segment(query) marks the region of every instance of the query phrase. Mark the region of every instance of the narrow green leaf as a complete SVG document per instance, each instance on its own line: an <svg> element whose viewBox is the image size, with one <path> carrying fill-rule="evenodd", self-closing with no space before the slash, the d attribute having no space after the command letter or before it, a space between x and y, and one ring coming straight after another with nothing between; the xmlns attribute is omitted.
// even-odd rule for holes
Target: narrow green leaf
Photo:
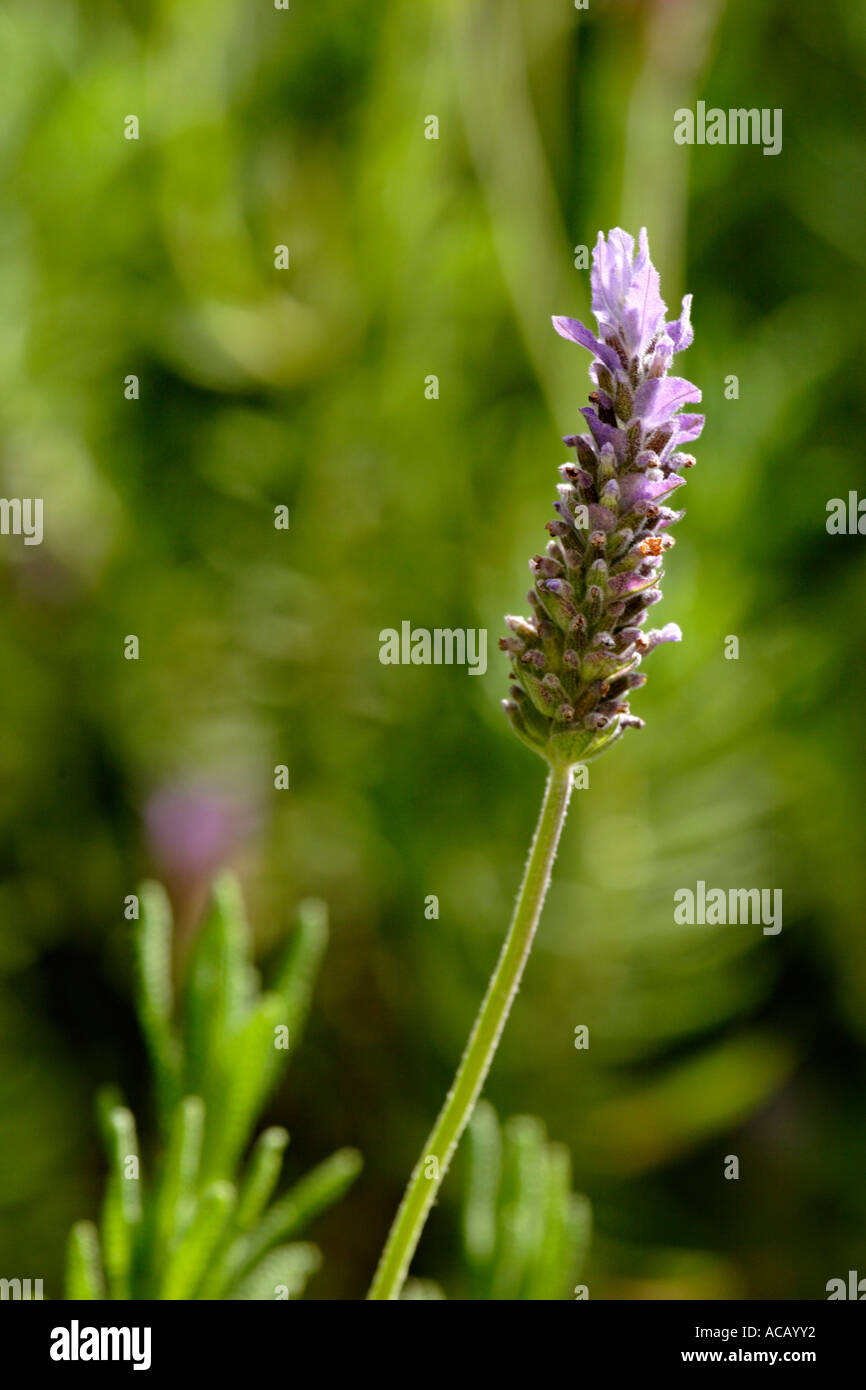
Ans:
<svg viewBox="0 0 866 1390"><path fill-rule="evenodd" d="M172 978L172 915L168 897L160 884L148 880L140 889L141 916L135 935L137 991L137 1011L152 1063L160 1120L164 1128L179 1095L181 1059L179 1039L175 1036L172 1020L174 997Z"/></svg>
<svg viewBox="0 0 866 1390"><path fill-rule="evenodd" d="M320 1212L331 1206L342 1197L357 1177L362 1167L361 1157L357 1150L346 1148L339 1150L312 1170L275 1202L249 1236L251 1248L255 1258L279 1241L294 1235L309 1224Z"/></svg>
<svg viewBox="0 0 866 1390"><path fill-rule="evenodd" d="M289 1032L290 1049L294 1049L302 1033L310 1007L311 997L328 938L327 906L320 899L305 899L298 906L298 925L290 936L272 988L284 1001L284 1020ZM275 1060L278 1065L282 1059L278 1056Z"/></svg>
<svg viewBox="0 0 866 1390"><path fill-rule="evenodd" d="M184 1004L187 1062L186 1089L203 1097L210 1113L220 1081L220 1063L227 1039L237 1030L250 1004L251 962L251 938L244 911L240 887L234 875L224 874L215 883L210 907L197 938L191 957Z"/></svg>
<svg viewBox="0 0 866 1390"><path fill-rule="evenodd" d="M285 1150L289 1140L288 1132L280 1127L270 1127L260 1136L253 1150L239 1194L233 1218L199 1291L198 1297L204 1299L221 1299L241 1266L231 1261L230 1254L238 1236L254 1225L265 1208L278 1182Z"/></svg>
<svg viewBox="0 0 866 1390"><path fill-rule="evenodd" d="M217 1086L208 1112L202 1170L204 1180L209 1181L232 1173L269 1092L279 1029L283 1026L284 1004L278 995L264 994L235 1036L225 1041Z"/></svg>
<svg viewBox="0 0 866 1390"><path fill-rule="evenodd" d="M489 1267L496 1247L496 1204L501 1172L501 1135L495 1111L487 1101L481 1101L477 1105L468 1128L467 1162L468 1166L462 1217L464 1251L470 1266L481 1269Z"/></svg>
<svg viewBox="0 0 866 1390"><path fill-rule="evenodd" d="M236 1239L232 1244L225 1259L225 1287L231 1287L235 1280L278 1243L295 1235L321 1212L340 1199L360 1172L362 1161L358 1151L346 1148L338 1151L314 1169L274 1203L254 1229Z"/></svg>
<svg viewBox="0 0 866 1390"><path fill-rule="evenodd" d="M222 1239L235 1202L236 1194L232 1184L225 1182L214 1182L203 1192L197 1211L185 1234L168 1260L162 1283L161 1299L172 1301L193 1299L205 1275L212 1257Z"/></svg>
<svg viewBox="0 0 866 1390"><path fill-rule="evenodd" d="M508 1121L504 1128L503 1172L499 1203L498 1222L499 1235L490 1298L496 1300L520 1299L523 1279L542 1237L545 1194L547 1189L547 1152L544 1128L535 1117L519 1116Z"/></svg>
<svg viewBox="0 0 866 1390"><path fill-rule="evenodd" d="M524 1289L524 1297L528 1300L544 1301L561 1300L571 1296L571 1277L574 1271L573 1241L568 1225L568 1215L571 1198L571 1164L569 1152L563 1144L549 1144L547 1151L547 1189L544 1202L543 1235L529 1268Z"/></svg>
<svg viewBox="0 0 866 1390"><path fill-rule="evenodd" d="M240 1190L234 1224L235 1230L242 1231L249 1229L258 1219L265 1208L277 1185L282 1167L284 1154L289 1141L288 1130L274 1125L262 1133L254 1146Z"/></svg>
<svg viewBox="0 0 866 1390"><path fill-rule="evenodd" d="M308 1280L320 1268L321 1256L316 1246L304 1243L285 1245L272 1251L244 1278L231 1295L232 1301L249 1300L283 1300L295 1298L302 1293Z"/></svg>
<svg viewBox="0 0 866 1390"><path fill-rule="evenodd" d="M65 1284L66 1299L74 1301L85 1300L102 1300L106 1297L98 1231L93 1222L81 1221L73 1225L68 1239Z"/></svg>
<svg viewBox="0 0 866 1390"><path fill-rule="evenodd" d="M111 1299L127 1299L132 1297L134 1265L142 1213L140 1164L134 1115L124 1107L114 1107L106 1117L109 1143L109 1160L110 1166L102 1212L102 1245L109 1291Z"/></svg>
<svg viewBox="0 0 866 1390"><path fill-rule="evenodd" d="M184 1234L193 1217L196 1204L196 1185L199 1169L206 1106L199 1096L188 1096L175 1107L168 1145L154 1199L153 1261L156 1269L160 1269L166 1256Z"/></svg>

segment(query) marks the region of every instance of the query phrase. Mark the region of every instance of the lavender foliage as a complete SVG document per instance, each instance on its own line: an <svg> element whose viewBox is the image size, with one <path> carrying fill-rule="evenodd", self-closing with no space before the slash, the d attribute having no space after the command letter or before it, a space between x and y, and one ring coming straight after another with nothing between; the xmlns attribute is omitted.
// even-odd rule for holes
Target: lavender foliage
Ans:
<svg viewBox="0 0 866 1390"><path fill-rule="evenodd" d="M660 643L682 640L677 623L644 632L648 609L660 601L663 554L675 543L668 529L685 514L666 504L696 460L682 449L700 435L705 417L680 411L684 405L700 402L702 393L687 379L668 375L674 356L692 343L691 296L683 298L680 318L666 323L658 275L650 259L646 230L641 229L636 256L633 236L616 227L606 238L599 232L591 271L592 309L598 323L598 338L577 319L554 317L556 332L594 353L589 372L596 386L582 412L589 430L564 439L576 452L576 462L563 464L547 550L529 561L535 582L528 595L531 617L506 617L509 634L499 645L511 655L513 684L503 705L519 737L553 764L572 763L595 757L619 738L626 728L644 726L629 707L630 693L644 683L641 659Z"/></svg>

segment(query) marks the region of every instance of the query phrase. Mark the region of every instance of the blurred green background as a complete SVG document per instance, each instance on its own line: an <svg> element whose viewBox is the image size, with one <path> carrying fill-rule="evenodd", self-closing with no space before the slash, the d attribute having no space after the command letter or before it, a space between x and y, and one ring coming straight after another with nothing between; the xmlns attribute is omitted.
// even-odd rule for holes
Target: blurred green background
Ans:
<svg viewBox="0 0 866 1390"><path fill-rule="evenodd" d="M297 0L283 13L264 0L9 0L0 13L0 485L4 497L44 497L45 543L0 536L0 1054L0 1275L42 1277L56 1297L68 1223L95 1212L104 1175L92 1107L96 1085L117 1080L146 1114L148 1077L130 1003L129 931L122 903L146 872L167 881L188 941L217 864L238 867L263 962L281 943L304 894L328 900L334 930L308 1033L267 1116L290 1127L289 1178L345 1143L362 1149L366 1169L347 1200L313 1232L326 1254L312 1297L361 1298L412 1163L445 1092L502 938L540 800L544 766L514 740L499 710L508 665L495 646L505 612L524 612L528 557L542 546L564 445L588 392L588 356L552 333L551 313L589 317L588 274L573 263L602 227L647 228L669 307L693 290L696 339L683 370L703 388L706 420L658 616L681 624L686 640L655 655L633 709L646 719L577 791L536 948L486 1091L502 1116L533 1112L572 1153L576 1187L593 1201L595 1236L587 1277L591 1298L825 1298L826 1280L864 1266L866 1018L862 654L866 583L861 537L826 534L826 501L866 485L863 438L866 9L855 0L812 7L779 0L592 0L584 12L565 0ZM695 883L783 889L784 930L674 926L672 893ZM489 671L380 665L378 632L401 623L489 630ZM676 146L672 113L696 103L783 109L784 148ZM459 1161L420 1246L415 1272L457 1290ZM290 767L290 791L274 791L273 768ZM727 1154L740 1156L740 1180L724 1180ZM126 635L139 636L140 660L123 659ZM273 528L277 505L290 506L290 530ZM739 636L740 660L724 660L726 636ZM590 1027L589 1051L573 1047L578 1024ZM439 920L424 919L426 895L439 896Z"/></svg>

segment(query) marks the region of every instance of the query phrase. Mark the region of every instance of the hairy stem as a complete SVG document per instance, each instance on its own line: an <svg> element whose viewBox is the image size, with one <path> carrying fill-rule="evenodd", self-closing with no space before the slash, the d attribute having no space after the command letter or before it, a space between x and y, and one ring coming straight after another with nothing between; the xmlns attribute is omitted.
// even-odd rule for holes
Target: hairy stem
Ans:
<svg viewBox="0 0 866 1390"><path fill-rule="evenodd" d="M452 1086L409 1181L368 1294L370 1300L397 1300L429 1213L460 1138L470 1118L491 1065L529 954L549 882L550 875L572 788L572 769L567 766L551 766L539 819L509 930Z"/></svg>

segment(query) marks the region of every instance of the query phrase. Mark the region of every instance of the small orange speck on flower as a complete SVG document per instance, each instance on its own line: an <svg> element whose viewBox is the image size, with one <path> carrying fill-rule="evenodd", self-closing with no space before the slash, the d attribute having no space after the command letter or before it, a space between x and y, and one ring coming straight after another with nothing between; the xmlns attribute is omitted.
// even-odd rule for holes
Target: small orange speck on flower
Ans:
<svg viewBox="0 0 866 1390"><path fill-rule="evenodd" d="M653 536L645 539L640 543L640 550L645 555L657 556L661 554L663 549L663 537L659 536Z"/></svg>

